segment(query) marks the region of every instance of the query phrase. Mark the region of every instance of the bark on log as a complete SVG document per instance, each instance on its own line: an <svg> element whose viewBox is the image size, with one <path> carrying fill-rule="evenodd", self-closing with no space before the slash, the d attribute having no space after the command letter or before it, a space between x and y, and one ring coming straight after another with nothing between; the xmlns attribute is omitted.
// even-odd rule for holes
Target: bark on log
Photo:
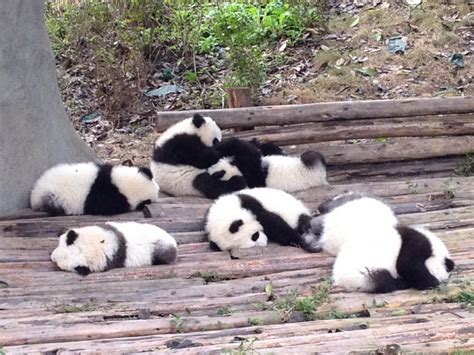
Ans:
<svg viewBox="0 0 474 355"><path fill-rule="evenodd" d="M386 119L375 119L351 121L333 121L321 123L313 123L289 126L264 128L253 131L242 132L232 135L242 139L249 140L253 138L274 143L278 145L291 145L351 139L401 137L456 136L474 134L474 114L463 114L461 115L429 116L403 117Z"/></svg>
<svg viewBox="0 0 474 355"><path fill-rule="evenodd" d="M329 165L335 165L359 163L375 163L393 161L402 161L418 159L427 159L436 157L457 156L463 156L468 153L474 152L474 136L425 138L392 138L386 141L380 142L359 143L349 144L349 143L330 145L322 143L316 143L287 147L288 152L295 155L300 154L308 150L316 150L323 154L326 158Z"/></svg>
<svg viewBox="0 0 474 355"><path fill-rule="evenodd" d="M349 120L356 119L401 117L448 114L474 113L474 97L460 97L456 98L437 98L423 99L417 98L398 100L377 100L334 102L297 105L265 106L257 107L232 109L161 112L157 113L156 129L161 132L171 125L185 118L190 117L195 113L212 116L221 128L250 127L262 126L285 125L309 122L323 122L335 120Z"/></svg>
<svg viewBox="0 0 474 355"><path fill-rule="evenodd" d="M2 168L0 174L0 215L10 214L29 205L29 194L34 182L43 171L58 163L95 160L92 152L76 133L65 113L57 85L55 65L51 47L44 24L44 1L5 0L0 2L0 83L0 160Z"/></svg>

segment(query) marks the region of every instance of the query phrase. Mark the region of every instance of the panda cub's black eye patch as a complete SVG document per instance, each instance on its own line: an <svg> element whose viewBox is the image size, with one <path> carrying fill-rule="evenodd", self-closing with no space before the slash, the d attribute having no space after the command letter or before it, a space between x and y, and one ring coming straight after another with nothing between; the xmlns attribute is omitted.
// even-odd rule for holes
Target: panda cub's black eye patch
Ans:
<svg viewBox="0 0 474 355"><path fill-rule="evenodd" d="M213 143L213 145L215 145L220 142L219 141L217 138L214 138Z"/></svg>
<svg viewBox="0 0 474 355"><path fill-rule="evenodd" d="M232 233L236 233L243 224L244 224L242 220L240 219L232 222L229 228L229 231Z"/></svg>
<svg viewBox="0 0 474 355"><path fill-rule="evenodd" d="M254 242L257 241L259 238L259 232L255 232L252 236L251 238L253 242L254 240Z"/></svg>
<svg viewBox="0 0 474 355"><path fill-rule="evenodd" d="M219 170L221 171L217 171L210 175L214 178L219 179L220 179L225 176L225 171L223 170Z"/></svg>

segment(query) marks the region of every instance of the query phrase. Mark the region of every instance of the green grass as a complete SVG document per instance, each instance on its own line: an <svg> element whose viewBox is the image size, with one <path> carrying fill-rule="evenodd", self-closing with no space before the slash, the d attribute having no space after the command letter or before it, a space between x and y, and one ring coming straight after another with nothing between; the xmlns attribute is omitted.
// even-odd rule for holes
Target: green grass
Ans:
<svg viewBox="0 0 474 355"><path fill-rule="evenodd" d="M174 326L176 327L176 331L179 333L183 333L185 328L186 320L181 317L183 316L180 315L175 314L171 315L172 319L171 321Z"/></svg>
<svg viewBox="0 0 474 355"><path fill-rule="evenodd" d="M218 315L222 316L226 316L232 314L233 311L228 307L226 306L222 306L224 307L219 308L217 312Z"/></svg>
<svg viewBox="0 0 474 355"><path fill-rule="evenodd" d="M291 291L283 298L275 301L274 305L274 309L282 314L284 319L288 319L293 312L301 312L306 320L313 320L317 318L316 314L318 307L329 300L329 291L331 284L331 280L324 280L314 287L311 295L307 296L300 296L296 290Z"/></svg>
<svg viewBox="0 0 474 355"><path fill-rule="evenodd" d="M253 317L248 319L248 324L252 326L258 326L263 325L263 321L262 320L258 318Z"/></svg>
<svg viewBox="0 0 474 355"><path fill-rule="evenodd" d="M198 277L203 278L206 283L218 282L227 279L223 277L212 271L199 271L191 276L196 277Z"/></svg>
<svg viewBox="0 0 474 355"><path fill-rule="evenodd" d="M463 161L457 164L454 170L454 174L457 176L474 176L474 155L470 153L466 154Z"/></svg>
<svg viewBox="0 0 474 355"><path fill-rule="evenodd" d="M259 354L257 353L259 352L254 349L254 342L258 339L254 338L248 339L241 339L238 348L229 350L226 349L222 350L222 353L228 355L242 355Z"/></svg>

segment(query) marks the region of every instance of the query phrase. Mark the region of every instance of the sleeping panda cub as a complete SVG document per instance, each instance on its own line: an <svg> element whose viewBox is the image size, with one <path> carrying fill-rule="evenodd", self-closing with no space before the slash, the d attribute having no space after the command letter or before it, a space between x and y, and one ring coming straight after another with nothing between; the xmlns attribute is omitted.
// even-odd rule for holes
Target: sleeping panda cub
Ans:
<svg viewBox="0 0 474 355"><path fill-rule="evenodd" d="M31 192L30 201L32 209L36 210L45 211L52 215L80 215L84 214L101 215L112 215L142 209L147 204L158 201L159 186L153 181L150 169L124 166L114 166L107 164L99 165L90 161L89 163L61 164L48 169L36 182Z"/></svg>
<svg viewBox="0 0 474 355"><path fill-rule="evenodd" d="M58 247L51 253L51 260L59 266L62 270L76 272L85 276L92 272L100 272L119 267L136 267L172 263L176 261L177 255L177 245L175 239L161 228L150 224L130 222L119 223L108 222L104 224L71 229L60 235Z"/></svg>
<svg viewBox="0 0 474 355"><path fill-rule="evenodd" d="M225 193L236 191L246 187L245 179L235 166L231 166L230 160L220 160L223 156L212 147L222 139L221 130L211 118L196 114L192 117L181 121L170 127L156 140L151 164L151 168L155 180L163 191L176 196L202 196L214 199Z"/></svg>
<svg viewBox="0 0 474 355"><path fill-rule="evenodd" d="M283 190L289 192L293 192L305 190L322 185L327 185L326 176L326 162L324 156L315 151L306 151L299 157L280 155L271 155L262 157L262 166L265 178L265 186Z"/></svg>
<svg viewBox="0 0 474 355"><path fill-rule="evenodd" d="M268 240L287 246L300 246L309 251L313 251L312 242L315 237L310 232L310 212L303 203L284 191L268 188L253 188L222 196L215 201L208 210L205 223L205 232L208 237L212 249L227 250L267 245Z"/></svg>
<svg viewBox="0 0 474 355"><path fill-rule="evenodd" d="M376 293L383 293L410 288L425 289L438 286L440 282L447 280L455 266L444 243L430 231L417 227L401 225L390 207L376 199L358 194L347 194L338 197L320 206L320 211L326 212L311 221L313 234L319 235L318 248L337 256L333 268L333 277L335 284L349 291L360 291Z"/></svg>
<svg viewBox="0 0 474 355"><path fill-rule="evenodd" d="M233 158L235 164L246 180L249 187L266 187L278 189L288 192L292 192L304 190L314 187L327 184L326 177L326 162L324 157L319 153L315 151L308 151L302 154L300 157L288 156L276 145L269 143L264 143L254 140L249 142L236 138L227 138L216 144L215 149L221 153L221 155Z"/></svg>

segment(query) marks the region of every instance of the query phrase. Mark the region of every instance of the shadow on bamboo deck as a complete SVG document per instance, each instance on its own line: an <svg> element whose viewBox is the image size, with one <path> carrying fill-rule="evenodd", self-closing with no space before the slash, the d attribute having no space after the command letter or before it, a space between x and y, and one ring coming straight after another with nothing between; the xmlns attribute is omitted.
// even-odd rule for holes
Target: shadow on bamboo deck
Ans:
<svg viewBox="0 0 474 355"><path fill-rule="evenodd" d="M465 155L474 152L474 100L470 98L416 99L396 101L350 102L208 111L223 128L252 127L256 129L232 134L245 139L256 137L282 145L291 153L299 153L309 148L316 148L327 156L330 187L317 188L295 194L314 210L322 200L344 191L355 190L376 194L392 204L403 222L424 225L433 230L445 241L457 265L449 282L435 290L423 291L408 290L382 295L347 293L328 285L333 258L325 254L309 254L299 249L274 245L261 249L244 250L233 253L210 251L202 232L203 218L210 201L205 199L165 197L145 210L109 218L100 216L52 217L26 210L0 221L0 349L8 353L39 352L154 352L219 353L368 352L393 353L397 351L434 352L474 349L473 285L474 259L474 177L460 175L473 170L472 159ZM106 220L131 220L157 224L172 233L179 242L179 261L173 265L113 270L84 277L56 270L48 256L57 243L56 233L64 227L87 225ZM168 112L158 114L157 126L160 131L191 113Z"/></svg>

